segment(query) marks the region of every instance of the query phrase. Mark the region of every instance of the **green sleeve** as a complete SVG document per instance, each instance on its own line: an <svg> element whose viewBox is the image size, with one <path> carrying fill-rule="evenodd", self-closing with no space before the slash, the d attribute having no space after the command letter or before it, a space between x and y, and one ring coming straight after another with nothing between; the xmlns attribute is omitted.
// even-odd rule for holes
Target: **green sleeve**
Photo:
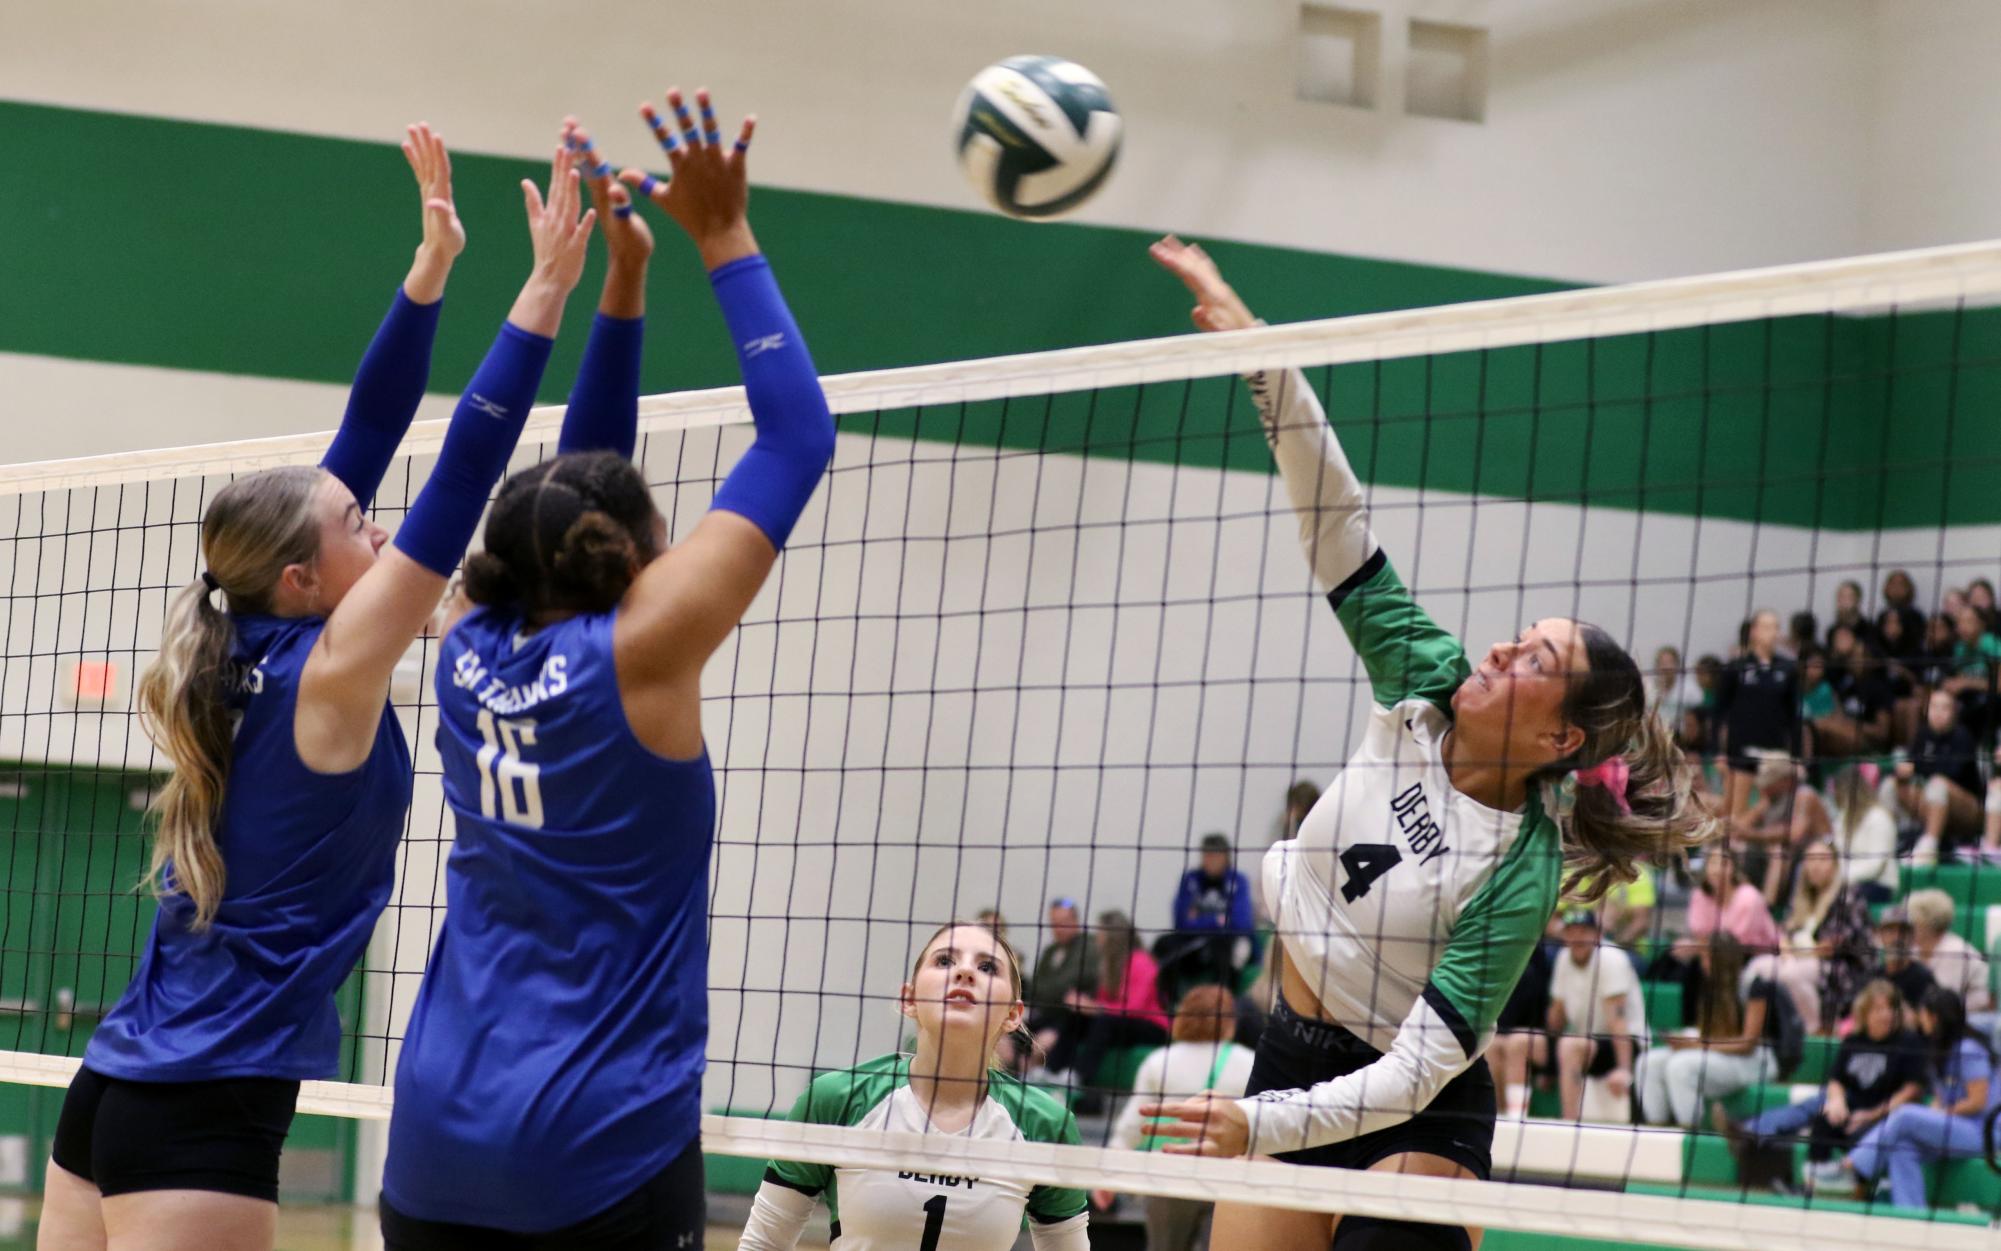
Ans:
<svg viewBox="0 0 2001 1251"><path fill-rule="evenodd" d="M813 1080L794 1106L788 1118L795 1122L845 1126L855 1125L907 1080L902 1071L902 1058L892 1053L851 1069L825 1073ZM768 1165L766 1179L810 1195L818 1195L831 1189L836 1174L832 1165L773 1160ZM831 1208L834 1196L828 1195Z"/></svg>
<svg viewBox="0 0 2001 1251"><path fill-rule="evenodd" d="M1031 1189L1027 1203L1028 1216L1039 1222L1047 1224L1070 1219L1087 1210L1088 1200L1085 1190L1039 1185ZM1051 1142L1066 1145L1081 1145L1081 1137L1074 1115L1065 1109L1060 1112L1060 1122L1045 1131L1049 1136L1025 1130L1031 1141Z"/></svg>
<svg viewBox="0 0 2001 1251"><path fill-rule="evenodd" d="M835 1171L830 1165L788 1161L772 1160L767 1165L766 1179L811 1196L821 1195L832 1183ZM821 1079L816 1079L799 1097L788 1117L791 1121L805 1123L819 1122L821 1118L815 1115L815 1093L820 1089Z"/></svg>
<svg viewBox="0 0 2001 1251"><path fill-rule="evenodd" d="M1471 671L1463 646L1422 611L1380 548L1355 573L1327 596L1368 674L1376 702L1385 709L1412 698L1423 699L1448 712L1452 695Z"/></svg>
<svg viewBox="0 0 2001 1251"><path fill-rule="evenodd" d="M1434 970L1424 997L1447 1020L1468 1056L1475 1055L1523 974L1555 908L1562 873L1561 852L1556 826L1542 813L1539 799L1533 796L1520 833L1499 867L1459 914L1441 961Z"/></svg>

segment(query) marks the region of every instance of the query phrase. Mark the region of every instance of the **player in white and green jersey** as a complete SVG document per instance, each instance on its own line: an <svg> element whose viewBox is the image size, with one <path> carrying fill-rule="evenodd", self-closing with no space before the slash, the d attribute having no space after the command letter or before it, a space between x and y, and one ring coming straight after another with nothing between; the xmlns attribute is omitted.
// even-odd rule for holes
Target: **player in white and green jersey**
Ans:
<svg viewBox="0 0 2001 1251"><path fill-rule="evenodd" d="M1056 1099L991 1066L998 1039L1019 1029L1023 1015L1020 966L1012 949L984 925L946 925L927 942L900 996L901 1010L917 1024L916 1053L889 1055L816 1078L794 1106L791 1119L800 1122L1011 1141L1077 1144L1080 1140L1074 1116ZM743 1251L792 1251L818 1197L825 1196L832 1221L832 1251L1007 1251L1027 1221L1036 1251L1088 1251L1086 1197L1082 1190L1028 1185L1003 1178L771 1161L740 1244Z"/></svg>
<svg viewBox="0 0 2001 1251"><path fill-rule="evenodd" d="M1282 987L1245 1099L1207 1095L1142 1111L1175 1119L1159 1131L1189 1140L1167 1150L1212 1155L1262 1154L1302 1163L1483 1178L1489 1174L1496 1096L1481 1053L1566 884L1594 874L1598 892L1631 876L1636 858L1683 850L1704 829L1670 736L1649 712L1638 666L1602 629L1563 617L1539 619L1471 665L1461 644L1420 610L1371 532L1366 496L1304 375L1295 370L1250 375L1251 394L1298 522L1310 566L1366 670L1375 699L1361 744L1290 839L1274 845L1264 861L1264 893L1277 925ZM1348 1218L1219 1204L1214 1223L1215 1245L1290 1248L1470 1247L1470 1231L1454 1226ZM1235 330L1258 324L1205 254L1170 237L1153 254L1196 295L1195 324L1205 330Z"/></svg>

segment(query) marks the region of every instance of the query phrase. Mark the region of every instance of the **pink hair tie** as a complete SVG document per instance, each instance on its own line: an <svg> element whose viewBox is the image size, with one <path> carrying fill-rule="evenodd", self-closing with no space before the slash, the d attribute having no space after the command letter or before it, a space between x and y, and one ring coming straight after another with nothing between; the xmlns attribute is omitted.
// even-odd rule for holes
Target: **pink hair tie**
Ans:
<svg viewBox="0 0 2001 1251"><path fill-rule="evenodd" d="M1630 816L1632 811L1627 796L1630 772L1627 762L1623 755L1613 755L1595 766L1577 769L1574 773L1575 782L1580 786L1600 786L1609 790L1622 813Z"/></svg>
<svg viewBox="0 0 2001 1251"><path fill-rule="evenodd" d="M1862 762L1857 765L1857 772L1867 786L1873 790L1879 785L1881 775L1879 766L1874 762Z"/></svg>

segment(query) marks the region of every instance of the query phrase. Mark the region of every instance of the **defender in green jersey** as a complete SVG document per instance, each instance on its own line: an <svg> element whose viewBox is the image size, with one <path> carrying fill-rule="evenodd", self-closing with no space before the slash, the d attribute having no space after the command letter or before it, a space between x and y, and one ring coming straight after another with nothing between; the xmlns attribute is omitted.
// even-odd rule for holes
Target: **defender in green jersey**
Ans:
<svg viewBox="0 0 2001 1251"><path fill-rule="evenodd" d="M1010 1141L1074 1144L1081 1142L1073 1115L1053 1097L991 1066L994 1047L1001 1037L1019 1030L1025 1011L1019 962L1011 948L984 925L946 925L926 945L901 993L901 1009L917 1026L917 1049L913 1055L892 1054L815 1079L792 1110L793 1121ZM1036 1251L1088 1251L1085 1192L954 1173L879 1170L772 1160L739 1246L746 1251L792 1251L818 1197L825 1196L832 1219L832 1251L1008 1251L1027 1222Z"/></svg>
<svg viewBox="0 0 2001 1251"><path fill-rule="evenodd" d="M1684 850L1706 827L1667 729L1649 712L1638 666L1602 629L1561 616L1539 619L1471 665L1461 644L1423 613L1371 532L1367 497L1303 374L1293 369L1249 375L1251 394L1298 522L1311 569L1367 671L1374 699L1361 744L1290 838L1273 846L1264 863L1264 895L1276 921L1282 993L1260 1046L1247 1098L1211 1094L1141 1110L1171 1119L1155 1132L1184 1139L1168 1151L1215 1155L1260 1154L1305 1164L1483 1178L1490 1170L1496 1092L1481 1055L1563 888L1631 880L1636 859ZM1471 1232L1454 1224L1394 1222L1218 1204L1214 1245L1348 1251L1394 1247L1469 1248ZM1205 254L1170 237L1154 246L1154 256L1196 295L1195 324L1203 330L1243 329L1258 323Z"/></svg>

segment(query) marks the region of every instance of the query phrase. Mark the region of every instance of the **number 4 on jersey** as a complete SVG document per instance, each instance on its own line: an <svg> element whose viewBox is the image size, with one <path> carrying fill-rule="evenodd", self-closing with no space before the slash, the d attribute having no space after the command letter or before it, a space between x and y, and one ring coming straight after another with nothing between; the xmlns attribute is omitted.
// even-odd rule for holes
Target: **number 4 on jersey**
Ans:
<svg viewBox="0 0 2001 1251"><path fill-rule="evenodd" d="M1367 894L1377 879L1401 862L1403 852L1394 845L1385 843L1365 843L1352 846L1343 851L1339 858L1348 878L1340 888L1344 901L1351 903Z"/></svg>

